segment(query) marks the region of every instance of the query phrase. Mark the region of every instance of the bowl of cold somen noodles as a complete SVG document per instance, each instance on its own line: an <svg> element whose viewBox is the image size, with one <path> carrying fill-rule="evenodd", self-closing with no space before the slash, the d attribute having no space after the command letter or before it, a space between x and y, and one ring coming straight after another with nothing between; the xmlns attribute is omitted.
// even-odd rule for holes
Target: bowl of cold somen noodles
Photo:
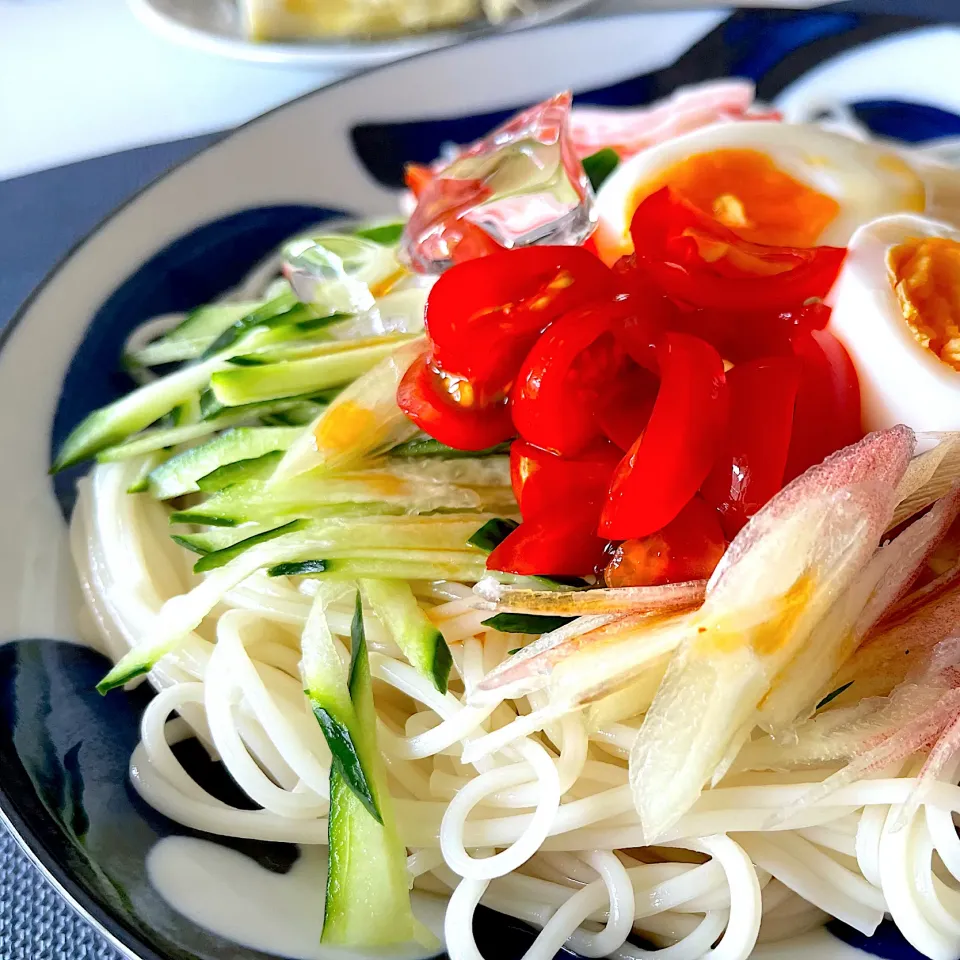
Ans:
<svg viewBox="0 0 960 960"><path fill-rule="evenodd" d="M102 704L139 703L139 732L123 761L138 805L176 830L149 854L146 873L167 906L227 942L286 957L501 957L482 932L492 909L532 931L517 955L730 960L846 949L824 926L858 945L883 930L932 960L960 956L960 303L960 177L943 142L927 149L878 138L849 111L785 111L757 100L752 83L734 78L689 86L643 108L590 107L561 91L510 116L484 136L407 167L398 214L303 221L272 238L273 251L212 296L185 292L160 309L141 304L116 349L134 386L56 430L52 473L76 499L69 516L70 575L80 582L78 632L111 660L88 693ZM253 847L300 850L291 868L270 874L242 855Z"/></svg>

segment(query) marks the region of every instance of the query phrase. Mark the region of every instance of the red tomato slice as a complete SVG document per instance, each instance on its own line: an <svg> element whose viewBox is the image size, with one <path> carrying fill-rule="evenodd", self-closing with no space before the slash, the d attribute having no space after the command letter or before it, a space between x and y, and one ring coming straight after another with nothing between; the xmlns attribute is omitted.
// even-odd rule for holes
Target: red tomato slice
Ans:
<svg viewBox="0 0 960 960"><path fill-rule="evenodd" d="M836 451L862 438L861 415L859 384L855 369L843 345L826 329L798 333L791 342L799 365L799 382L794 413L792 436L783 481L788 482Z"/></svg>
<svg viewBox="0 0 960 960"><path fill-rule="evenodd" d="M435 174L431 167L422 164L408 163L404 169L404 181L408 189L413 193L414 197L418 199L423 195L424 191L434 178Z"/></svg>
<svg viewBox="0 0 960 960"><path fill-rule="evenodd" d="M432 363L429 353L425 351L409 368L397 389L397 403L406 416L432 437L454 448L468 450L483 450L511 438L515 433L506 400L483 404L470 404L456 398L447 386L448 382Z"/></svg>
<svg viewBox="0 0 960 960"><path fill-rule="evenodd" d="M511 394L511 406L514 423L521 436L535 445L565 456L576 456L601 434L595 413L598 402L608 387L626 368L628 362L625 352L612 332L614 323L629 308L622 302L611 302L589 307L566 314L553 323L538 339L520 369Z"/></svg>
<svg viewBox="0 0 960 960"><path fill-rule="evenodd" d="M603 434L623 451L628 451L646 427L653 409L659 385L658 379L646 369L635 364L630 364L599 398L596 411L597 421Z"/></svg>
<svg viewBox="0 0 960 960"><path fill-rule="evenodd" d="M717 511L696 495L681 511L677 517L659 531L643 538L627 540L618 547L604 571L604 581L608 586L617 587L657 585L709 578L726 549L726 543Z"/></svg>
<svg viewBox="0 0 960 960"><path fill-rule="evenodd" d="M723 358L737 364L773 356L794 356L790 340L800 332L825 328L829 319L831 309L821 302L817 301L792 310L751 312L745 311L727 312L710 308L677 312L670 328L701 337L715 347Z"/></svg>
<svg viewBox="0 0 960 960"><path fill-rule="evenodd" d="M593 574L604 561L607 541L596 536L596 523L585 523L582 517L557 515L525 521L510 534L491 552L486 565L488 569L509 572L522 575L561 576L583 576Z"/></svg>
<svg viewBox="0 0 960 960"><path fill-rule="evenodd" d="M844 248L825 247L799 248L769 246L744 240L731 230L689 203L667 186L646 198L635 211L631 225L638 267L671 299L690 306L728 311L765 311L798 308L811 298L824 298L835 280L846 252Z"/></svg>
<svg viewBox="0 0 960 960"><path fill-rule="evenodd" d="M728 416L728 399L722 361L716 350L703 340L684 334L670 332L663 335L657 352L661 376L660 388L647 428L617 467L602 515L599 530L600 535L621 540L642 537L657 531L674 519L697 491L712 467L725 434Z"/></svg>
<svg viewBox="0 0 960 960"><path fill-rule="evenodd" d="M726 374L730 403L729 425L724 443L713 468L701 488L702 497L719 511L724 532L731 540L755 513L781 489L791 435L798 380L798 363L794 357L771 357L737 365Z"/></svg>
<svg viewBox="0 0 960 960"><path fill-rule="evenodd" d="M612 474L622 455L613 445L604 441L597 443L577 459L563 458L518 439L512 444L510 456L512 487L524 519L529 520L550 515L562 515L570 512L579 514L589 512L592 519L588 526L594 527L607 492Z"/></svg>
<svg viewBox="0 0 960 960"><path fill-rule="evenodd" d="M543 246L498 252L451 267L440 277L429 294L425 315L427 329L434 346L434 360L446 373L469 379L482 399L497 396L510 387L526 355L539 336L558 316L597 300L612 297L616 291L615 277L596 257L579 247Z"/></svg>

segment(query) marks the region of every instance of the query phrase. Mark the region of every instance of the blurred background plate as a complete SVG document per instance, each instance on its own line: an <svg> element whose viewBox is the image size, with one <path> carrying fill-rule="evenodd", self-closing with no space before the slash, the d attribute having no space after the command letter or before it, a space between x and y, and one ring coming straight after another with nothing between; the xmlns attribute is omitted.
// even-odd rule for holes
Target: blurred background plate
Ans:
<svg viewBox="0 0 960 960"><path fill-rule="evenodd" d="M592 4L596 0L526 0L532 12L518 15L496 25L477 19L453 29L437 29L409 35L365 40L340 39L275 42L255 42L247 38L237 0L129 0L130 8L149 28L171 40L211 53L236 59L289 66L328 66L355 67L370 66L481 36L556 21Z"/></svg>

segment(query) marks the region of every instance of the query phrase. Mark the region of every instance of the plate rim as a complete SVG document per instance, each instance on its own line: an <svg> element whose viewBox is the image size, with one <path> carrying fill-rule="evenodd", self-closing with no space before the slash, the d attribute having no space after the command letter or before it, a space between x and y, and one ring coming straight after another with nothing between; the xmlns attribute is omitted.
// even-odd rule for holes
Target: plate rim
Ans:
<svg viewBox="0 0 960 960"><path fill-rule="evenodd" d="M319 65L345 67L352 64L362 69L370 69L437 49L485 39L489 37L552 25L599 1L597 0L551 0L551 7L526 16L522 15L500 25L488 24L456 30L450 28L375 40L340 40L324 42L277 42L257 43L238 37L221 36L166 15L149 0L127 0L128 7L142 24L168 41L210 54L242 61L292 68ZM599 15L596 19L608 19L619 14ZM628 15L645 11L623 12Z"/></svg>

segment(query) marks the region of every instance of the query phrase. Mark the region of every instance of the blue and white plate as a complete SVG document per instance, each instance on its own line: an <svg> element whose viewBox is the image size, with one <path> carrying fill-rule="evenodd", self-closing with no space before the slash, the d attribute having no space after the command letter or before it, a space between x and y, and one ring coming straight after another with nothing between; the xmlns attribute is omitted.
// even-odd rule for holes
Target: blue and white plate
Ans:
<svg viewBox="0 0 960 960"><path fill-rule="evenodd" d="M52 450L83 416L131 387L117 363L127 333L145 318L206 302L231 286L281 239L318 220L345 214L383 214L395 208L404 161L430 161L446 141L467 142L518 108L569 86L586 103L634 106L659 98L680 85L731 75L752 78L760 96L798 115L827 110L853 115L876 133L912 141L942 140L946 150L960 133L960 28L925 24L911 17L753 10L639 14L492 37L385 67L307 96L237 130L149 187L105 222L64 261L7 328L0 346L0 444L4 465L4 495L0 501L0 640L21 641L0 646L0 813L64 894L132 957L153 960L250 960L266 956L205 929L172 908L148 880L147 857L161 839L186 832L142 805L127 784L127 766L148 689L101 698L93 689L105 666L100 655L72 643L80 600L72 573L65 519L75 478L48 478ZM888 923L869 941L836 923L828 932L761 949L765 958L844 957L856 947L895 960L916 956ZM532 937L515 922L486 913L477 938L487 957L517 958ZM237 842L233 850L274 873L278 891L300 854L290 846ZM226 884L249 928L258 922L241 888L245 870L218 872L210 882ZM270 945L269 930L254 930L246 941ZM191 759L215 779L216 766L198 756Z"/></svg>

